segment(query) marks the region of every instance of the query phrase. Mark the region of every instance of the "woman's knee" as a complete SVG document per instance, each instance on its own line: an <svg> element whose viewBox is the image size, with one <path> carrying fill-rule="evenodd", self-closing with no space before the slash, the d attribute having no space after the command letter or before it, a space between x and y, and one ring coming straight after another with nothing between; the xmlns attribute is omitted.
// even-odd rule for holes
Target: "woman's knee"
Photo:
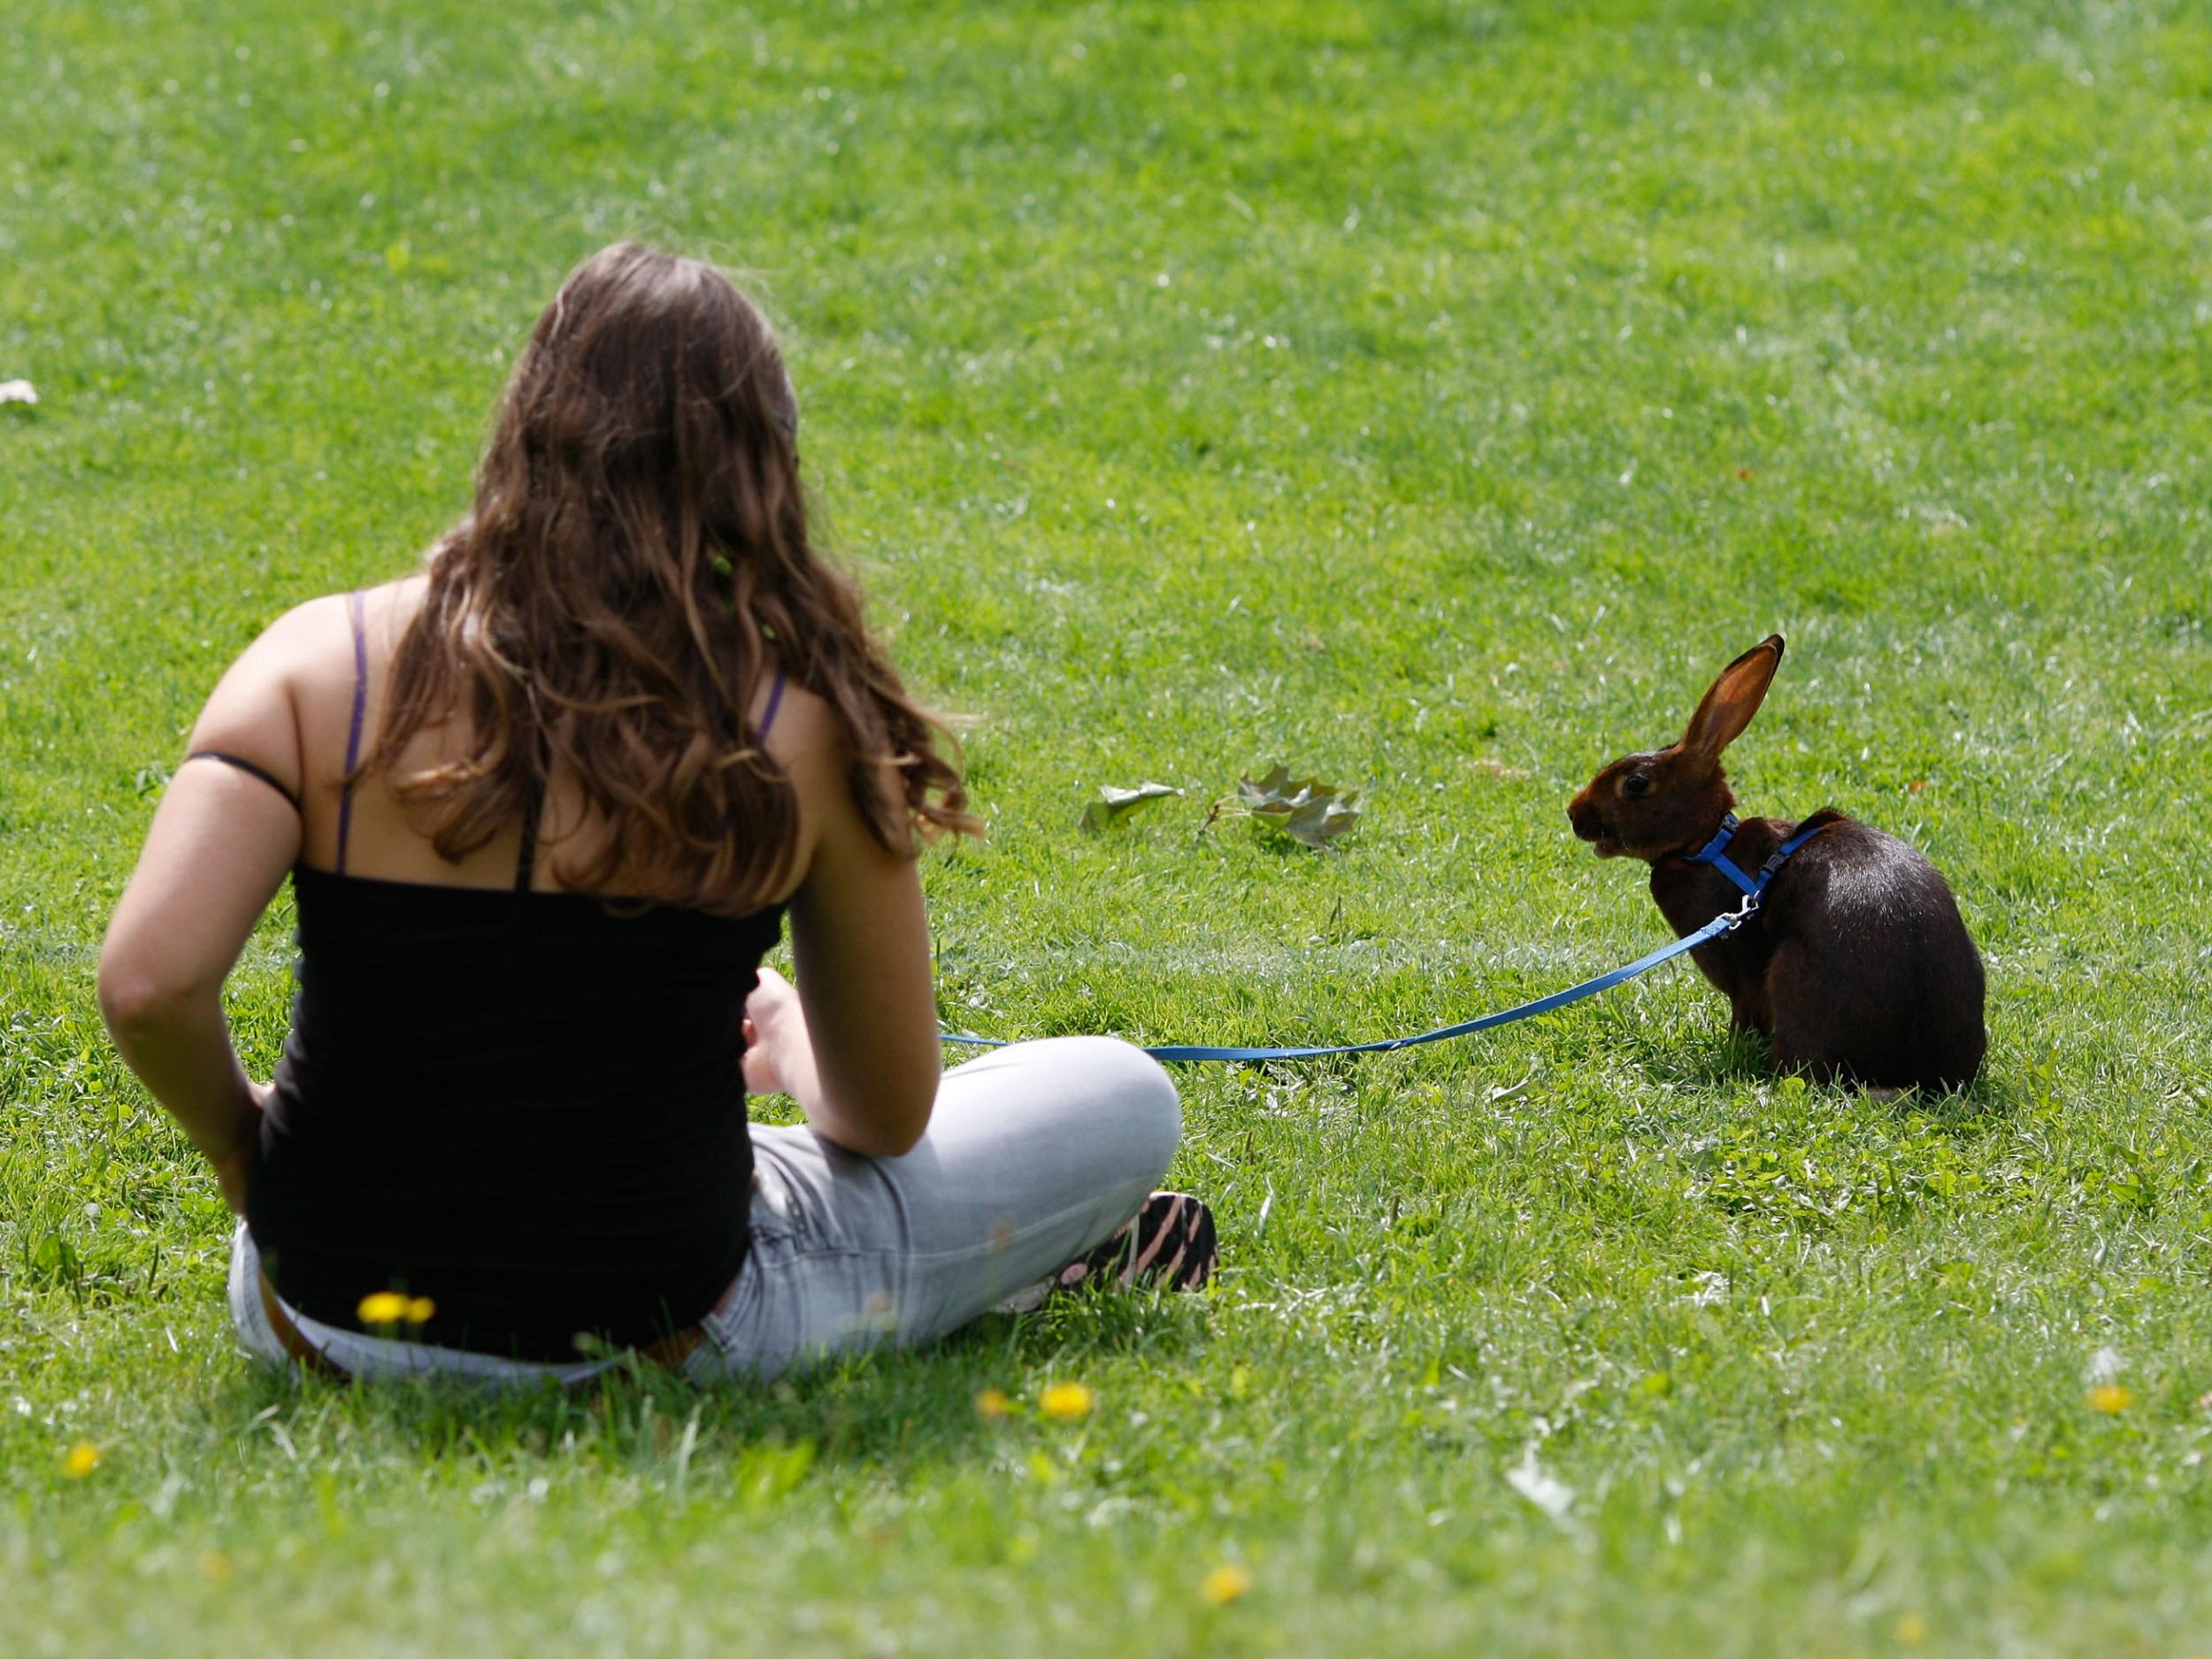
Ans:
<svg viewBox="0 0 2212 1659"><path fill-rule="evenodd" d="M1171 1159L1180 1134L1181 1111L1175 1085L1159 1064L1141 1049L1118 1040L1094 1035L1027 1040L947 1072L932 1133L941 1139L954 1133L999 1147L1025 1134L1117 1179L1156 1181Z"/></svg>
<svg viewBox="0 0 2212 1659"><path fill-rule="evenodd" d="M1071 1050L1059 1060L1083 1081L1087 1105L1095 1118L1127 1145L1132 1160L1149 1166L1154 1179L1167 1168L1179 1140L1181 1126L1180 1102L1175 1083L1160 1063L1134 1045L1108 1036L1060 1039Z"/></svg>

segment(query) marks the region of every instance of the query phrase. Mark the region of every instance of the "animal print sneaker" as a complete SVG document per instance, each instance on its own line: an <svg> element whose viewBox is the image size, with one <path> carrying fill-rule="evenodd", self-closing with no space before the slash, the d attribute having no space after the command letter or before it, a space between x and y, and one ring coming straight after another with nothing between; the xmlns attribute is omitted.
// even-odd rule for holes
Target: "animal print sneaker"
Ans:
<svg viewBox="0 0 2212 1659"><path fill-rule="evenodd" d="M1055 1292L1071 1291L1088 1283L1109 1283L1119 1287L1154 1282L1173 1290L1197 1290L1206 1283L1218 1263L1217 1234L1211 1211L1203 1202L1187 1194L1156 1192L1141 1210L1100 1246L1065 1265L1043 1282L1025 1288L999 1305L1000 1312L1031 1312Z"/></svg>

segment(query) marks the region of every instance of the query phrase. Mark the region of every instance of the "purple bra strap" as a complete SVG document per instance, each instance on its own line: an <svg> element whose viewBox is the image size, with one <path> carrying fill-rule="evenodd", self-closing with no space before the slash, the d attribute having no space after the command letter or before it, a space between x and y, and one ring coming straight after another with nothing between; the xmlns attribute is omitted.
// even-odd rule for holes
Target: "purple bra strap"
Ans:
<svg viewBox="0 0 2212 1659"><path fill-rule="evenodd" d="M772 684L770 696L758 729L758 740L764 741L776 718L786 686L786 673L780 668L777 672Z"/></svg>
<svg viewBox="0 0 2212 1659"><path fill-rule="evenodd" d="M352 636L356 678L346 754L337 831L335 868L338 874L345 872L353 793L353 779L358 762L365 713L367 682L367 664L363 593L356 589L347 595L347 607Z"/></svg>

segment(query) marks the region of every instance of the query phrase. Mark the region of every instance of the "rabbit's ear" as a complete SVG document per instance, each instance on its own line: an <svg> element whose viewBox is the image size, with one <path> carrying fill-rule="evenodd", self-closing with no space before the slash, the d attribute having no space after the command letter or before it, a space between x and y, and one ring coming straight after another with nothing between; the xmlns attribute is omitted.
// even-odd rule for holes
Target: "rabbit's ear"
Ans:
<svg viewBox="0 0 2212 1659"><path fill-rule="evenodd" d="M1717 762L1724 749L1748 726L1765 697L1784 654L1784 638L1776 634L1729 664L1708 691L1691 720L1680 746L1686 752L1705 762Z"/></svg>

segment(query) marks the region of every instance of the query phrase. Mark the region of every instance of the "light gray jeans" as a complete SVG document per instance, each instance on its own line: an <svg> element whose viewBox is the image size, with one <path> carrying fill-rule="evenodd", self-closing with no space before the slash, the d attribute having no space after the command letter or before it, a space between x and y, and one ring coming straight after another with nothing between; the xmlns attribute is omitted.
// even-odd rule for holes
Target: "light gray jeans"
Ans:
<svg viewBox="0 0 2212 1659"><path fill-rule="evenodd" d="M1179 1102L1166 1072L1141 1049L1109 1038L1069 1036L1010 1046L945 1072L926 1133L910 1152L896 1159L866 1159L830 1146L805 1127L755 1125L750 1253L736 1279L701 1325L705 1340L684 1364L693 1380L765 1379L878 1345L919 1346L960 1327L1098 1245L1136 1212L1164 1172L1180 1133ZM440 1371L495 1380L579 1380L606 1363L537 1364L377 1338L325 1325L288 1309L303 1336L349 1375L370 1376ZM234 1239L229 1290L234 1323L248 1352L278 1364L289 1363L259 1304L254 1244L242 1224Z"/></svg>

